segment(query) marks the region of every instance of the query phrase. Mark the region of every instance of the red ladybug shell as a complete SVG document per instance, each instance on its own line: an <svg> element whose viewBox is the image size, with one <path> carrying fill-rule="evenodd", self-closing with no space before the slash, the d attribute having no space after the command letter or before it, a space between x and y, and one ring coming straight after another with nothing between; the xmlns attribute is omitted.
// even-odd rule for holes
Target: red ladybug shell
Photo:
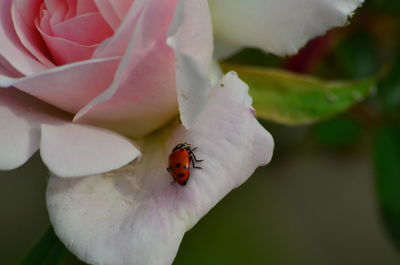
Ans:
<svg viewBox="0 0 400 265"><path fill-rule="evenodd" d="M194 162L200 162L203 160L196 160L195 155L194 157L193 151L190 147L190 144L185 143L181 143L176 146L172 151L169 156L169 166L167 169L171 175L175 182L179 183L181 185L186 185L187 182L190 176L190 166L191 162L195 167ZM199 166L194 168L200 168Z"/></svg>
<svg viewBox="0 0 400 265"><path fill-rule="evenodd" d="M190 176L190 156L189 151L183 148L181 148L171 152L169 156L169 171L174 180L180 184L181 185L185 185L187 182Z"/></svg>

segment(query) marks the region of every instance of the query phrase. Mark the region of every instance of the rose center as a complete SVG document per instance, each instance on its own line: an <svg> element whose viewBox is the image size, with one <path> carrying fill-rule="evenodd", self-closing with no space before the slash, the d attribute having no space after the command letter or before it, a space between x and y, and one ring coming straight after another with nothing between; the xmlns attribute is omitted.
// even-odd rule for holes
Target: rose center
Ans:
<svg viewBox="0 0 400 265"><path fill-rule="evenodd" d="M40 33L45 42L52 57L54 63L58 65L80 61L90 59L93 53L100 43L113 34L113 31L100 13L93 0L45 0L42 4L38 15L35 21L36 28Z"/></svg>

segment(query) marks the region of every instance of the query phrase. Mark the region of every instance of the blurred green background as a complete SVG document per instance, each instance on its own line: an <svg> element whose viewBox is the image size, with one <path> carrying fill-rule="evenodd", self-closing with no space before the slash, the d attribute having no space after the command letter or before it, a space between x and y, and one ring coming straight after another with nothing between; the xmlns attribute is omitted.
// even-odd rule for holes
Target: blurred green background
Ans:
<svg viewBox="0 0 400 265"><path fill-rule="evenodd" d="M325 35L310 42L298 55L283 59L251 49L241 51L225 61L227 65L253 66L284 69L298 73L316 76L325 80L358 80L372 77L376 82L377 90L360 103L354 105L345 112L312 124L293 126L284 125L264 120L260 120L275 138L276 148L272 162L267 166L257 170L250 180L227 196L185 236L174 265L193 264L234 265L238 264L265 265L390 265L400 264L399 244L400 240L400 34L400 0L371 0L366 2L351 20L350 26L332 30ZM18 264L47 230L49 226L45 203L45 190L48 172L36 154L31 161L17 170L0 173L0 265ZM70 253L63 264L81 264Z"/></svg>

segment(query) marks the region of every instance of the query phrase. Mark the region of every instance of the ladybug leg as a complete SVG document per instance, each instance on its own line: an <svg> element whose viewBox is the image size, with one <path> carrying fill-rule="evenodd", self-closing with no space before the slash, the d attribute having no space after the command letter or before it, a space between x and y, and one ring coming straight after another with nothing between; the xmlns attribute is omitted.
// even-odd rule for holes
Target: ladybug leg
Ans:
<svg viewBox="0 0 400 265"><path fill-rule="evenodd" d="M171 183L171 185L174 185L176 183L175 178Z"/></svg>
<svg viewBox="0 0 400 265"><path fill-rule="evenodd" d="M190 156L191 154L192 160L194 160L196 162L201 162L205 160L198 160L195 156L194 152L192 151L194 151L198 148L196 147L194 148L190 150L189 149Z"/></svg>
<svg viewBox="0 0 400 265"><path fill-rule="evenodd" d="M198 169L202 169L202 167L200 167L196 166L195 162L200 162L204 160L196 160L196 159L192 157L192 154L191 156L191 160L190 158L193 168Z"/></svg>
<svg viewBox="0 0 400 265"><path fill-rule="evenodd" d="M171 172L172 168L168 167L167 170L169 172Z"/></svg>

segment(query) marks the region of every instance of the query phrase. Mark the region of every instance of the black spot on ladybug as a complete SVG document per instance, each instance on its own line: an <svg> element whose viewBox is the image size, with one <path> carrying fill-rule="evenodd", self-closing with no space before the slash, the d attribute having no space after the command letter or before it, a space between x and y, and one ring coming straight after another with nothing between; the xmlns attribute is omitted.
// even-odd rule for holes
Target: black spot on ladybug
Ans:
<svg viewBox="0 0 400 265"><path fill-rule="evenodd" d="M177 176L181 178L185 177L185 174L181 173Z"/></svg>
<svg viewBox="0 0 400 265"><path fill-rule="evenodd" d="M186 170L189 168L186 164L183 168Z"/></svg>
<svg viewBox="0 0 400 265"><path fill-rule="evenodd" d="M175 168L179 168L181 165L182 164L178 163L175 165Z"/></svg>

